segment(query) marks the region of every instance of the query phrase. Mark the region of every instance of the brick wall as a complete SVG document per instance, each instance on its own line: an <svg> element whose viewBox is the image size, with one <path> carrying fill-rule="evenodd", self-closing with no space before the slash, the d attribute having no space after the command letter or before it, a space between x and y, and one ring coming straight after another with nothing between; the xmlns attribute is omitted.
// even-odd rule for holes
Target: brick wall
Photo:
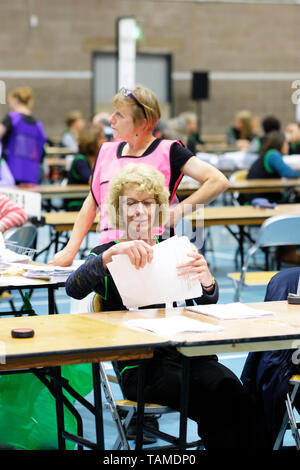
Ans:
<svg viewBox="0 0 300 470"><path fill-rule="evenodd" d="M209 133L223 133L231 121L236 111L247 108L258 116L273 113L280 117L284 125L295 117L295 106L291 101L291 84L300 69L299 47L300 43L299 21L300 17L300 5L287 5L203 3L184 1L150 0L43 0L28 2L21 0L2 0L0 6L0 79L4 79L8 91L16 86L29 84L35 89L35 101L34 114L44 121L47 132L51 137L58 136L63 130L64 115L71 109L81 109L88 119L91 112L92 82L90 78L10 78L1 76L1 71L23 70L62 71L91 71L91 56L94 51L115 51L115 22L117 17L134 14L143 31L143 36L137 47L142 52L171 52L173 59L173 92L175 114L188 109L196 110L196 103L190 100L191 83L189 74L194 70L207 70L211 72L210 99L202 104L203 131ZM276 80L272 74L269 80L237 80L216 78L220 72L265 72L291 74L287 79ZM34 28L30 27L30 15L38 16L38 25ZM8 108L1 104L0 113L1 119Z"/></svg>

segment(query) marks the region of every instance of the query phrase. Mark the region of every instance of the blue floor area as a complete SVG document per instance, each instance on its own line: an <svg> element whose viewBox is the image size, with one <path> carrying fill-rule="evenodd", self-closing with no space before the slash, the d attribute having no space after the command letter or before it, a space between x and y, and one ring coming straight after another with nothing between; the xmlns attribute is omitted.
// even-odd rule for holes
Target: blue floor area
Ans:
<svg viewBox="0 0 300 470"><path fill-rule="evenodd" d="M234 259L237 246L237 242L234 239L224 227L211 227L210 239L213 243L207 246L206 256L213 274L218 282L220 293L219 303L228 303L233 301L234 291L232 282L227 276L228 272L236 271L236 268ZM247 353L225 354L219 355L219 360L239 377L243 368ZM104 407L105 445L106 449L112 449L117 436L116 427L109 412ZM59 313L69 313L78 310L78 305L68 297L62 287L56 293L56 302ZM31 302L35 310L40 316L48 313L47 293L43 290L36 290L31 297ZM84 424L84 436L89 439L94 440L95 436L94 420L92 415L79 404L75 405L82 415ZM159 421L160 429L171 433L178 429L178 413L162 416ZM243 291L242 302L255 302L264 300L265 288L248 288ZM40 229L38 245L38 249L43 248L48 243L49 231L46 227ZM189 421L188 426L188 440L198 440L197 429L195 422ZM91 248L97 244L97 234L91 234L89 238L89 245ZM116 399L122 398L118 387L112 383L112 389ZM21 307L22 303L16 294L14 302L17 307ZM295 444L288 434L285 444L290 445ZM0 304L3 310L9 309L9 305L4 303ZM86 398L92 401L92 393ZM134 441L129 441L133 449L134 447ZM51 259L53 255L53 250L48 258ZM110 363L107 363L105 367L110 368ZM256 259L256 263L260 263L260 259ZM36 261L44 261L44 259L39 259ZM160 444L159 440L155 445Z"/></svg>

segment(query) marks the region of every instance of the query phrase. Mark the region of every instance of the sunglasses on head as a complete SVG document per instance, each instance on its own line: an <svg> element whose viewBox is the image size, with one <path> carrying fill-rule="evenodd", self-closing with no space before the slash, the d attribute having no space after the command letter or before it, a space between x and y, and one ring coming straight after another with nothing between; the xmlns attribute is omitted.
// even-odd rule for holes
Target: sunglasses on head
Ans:
<svg viewBox="0 0 300 470"><path fill-rule="evenodd" d="M134 95L131 91L125 88L121 88L119 91L122 95L131 99L143 110L144 117L147 118L144 107Z"/></svg>

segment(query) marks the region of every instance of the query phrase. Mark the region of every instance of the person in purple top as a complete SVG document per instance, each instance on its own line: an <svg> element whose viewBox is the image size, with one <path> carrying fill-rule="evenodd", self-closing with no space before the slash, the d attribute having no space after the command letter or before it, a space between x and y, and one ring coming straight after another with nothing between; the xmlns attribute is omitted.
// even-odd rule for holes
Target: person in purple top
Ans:
<svg viewBox="0 0 300 470"><path fill-rule="evenodd" d="M6 161L17 185L24 184L38 184L41 178L40 165L44 152L44 145L47 139L42 122L38 121L32 116L33 95L31 87L15 88L9 95L8 100L10 108L10 112L5 116L0 126L0 137L2 145L2 156Z"/></svg>

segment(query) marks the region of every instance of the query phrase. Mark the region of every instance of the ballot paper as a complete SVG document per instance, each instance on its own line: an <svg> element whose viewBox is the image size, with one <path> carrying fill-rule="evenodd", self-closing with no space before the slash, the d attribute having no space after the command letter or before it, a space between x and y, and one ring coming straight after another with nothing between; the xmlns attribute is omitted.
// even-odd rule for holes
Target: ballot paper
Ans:
<svg viewBox="0 0 300 470"><path fill-rule="evenodd" d="M204 305L190 306L186 307L188 310L210 316L220 319L224 320L229 319L237 319L254 318L274 315L273 312L261 309L256 309L243 304L239 302L234 303L224 304L214 304Z"/></svg>
<svg viewBox="0 0 300 470"><path fill-rule="evenodd" d="M70 274L78 268L76 266L66 267L62 267L50 265L28 265L30 266L24 267L25 271L23 274L24 277L31 278L49 279L62 282L66 280Z"/></svg>
<svg viewBox="0 0 300 470"><path fill-rule="evenodd" d="M151 263L147 263L144 268L137 270L131 263L128 255L119 255L113 256L112 262L108 263L107 266L117 287L123 302L127 308L131 308L157 304L164 304L170 302L199 297L202 295L202 288L199 280L191 280L191 275L178 276L176 267L180 264L192 260L187 254L192 252L191 244L188 238L184 236L182 237L174 236L154 246L153 251L154 255Z"/></svg>
<svg viewBox="0 0 300 470"><path fill-rule="evenodd" d="M222 330L222 327L206 323L198 320L194 320L184 316L173 316L169 317L154 319L141 319L129 320L125 325L136 328L139 328L153 332L160 336L167 337L171 337L177 334L184 333L214 332Z"/></svg>
<svg viewBox="0 0 300 470"><path fill-rule="evenodd" d="M4 275L14 275L17 273L22 276L27 278L36 279L44 279L61 282L65 281L72 272L77 269L77 266L63 267L48 265L29 264L21 263L1 263L1 273Z"/></svg>

